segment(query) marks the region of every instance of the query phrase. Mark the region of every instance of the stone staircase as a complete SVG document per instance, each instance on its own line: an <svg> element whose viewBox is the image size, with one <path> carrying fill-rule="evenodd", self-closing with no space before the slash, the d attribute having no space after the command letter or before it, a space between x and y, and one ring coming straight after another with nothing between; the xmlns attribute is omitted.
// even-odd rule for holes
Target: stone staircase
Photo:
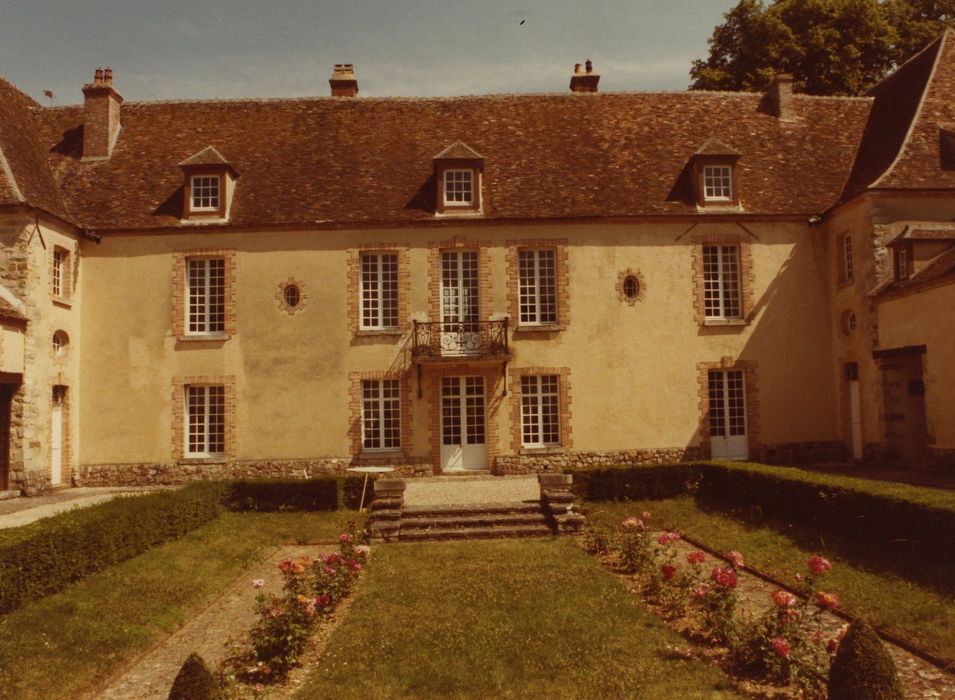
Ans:
<svg viewBox="0 0 955 700"><path fill-rule="evenodd" d="M501 484L490 484L496 477L487 477L483 484L459 482L464 490L460 494L449 493L446 483L439 486L441 497L453 502L442 502L418 496L417 503L405 504L406 482L402 479L380 479L375 482L369 525L373 540L389 542L405 542L494 538L538 537L579 532L585 518L576 511L570 489L571 479L570 475L546 474L523 486L531 491L518 496L525 500L488 503L471 502L478 493L494 493Z"/></svg>

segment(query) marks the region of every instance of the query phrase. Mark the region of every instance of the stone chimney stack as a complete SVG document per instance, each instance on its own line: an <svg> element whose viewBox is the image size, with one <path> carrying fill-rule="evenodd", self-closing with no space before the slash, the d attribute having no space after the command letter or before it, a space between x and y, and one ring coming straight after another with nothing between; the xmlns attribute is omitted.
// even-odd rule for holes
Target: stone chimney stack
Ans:
<svg viewBox="0 0 955 700"><path fill-rule="evenodd" d="M93 82L83 86L84 100L83 145L83 160L108 159L118 138L120 127L120 109L123 99L112 86L112 71L109 66L104 71L101 67L96 69Z"/></svg>
<svg viewBox="0 0 955 700"><path fill-rule="evenodd" d="M600 78L599 74L593 72L593 63L588 59L582 67L581 64L575 64L574 73L570 82L570 90L573 92L588 92L593 93L597 92L597 86Z"/></svg>
<svg viewBox="0 0 955 700"><path fill-rule="evenodd" d="M355 77L354 72L353 64L335 64L332 76L329 81L331 88L331 92L332 96L341 97L355 97L358 93L358 83Z"/></svg>
<svg viewBox="0 0 955 700"><path fill-rule="evenodd" d="M779 120L784 122L793 121L795 117L792 110L793 87L794 77L792 74L782 73L776 75L768 91L768 96L772 112Z"/></svg>

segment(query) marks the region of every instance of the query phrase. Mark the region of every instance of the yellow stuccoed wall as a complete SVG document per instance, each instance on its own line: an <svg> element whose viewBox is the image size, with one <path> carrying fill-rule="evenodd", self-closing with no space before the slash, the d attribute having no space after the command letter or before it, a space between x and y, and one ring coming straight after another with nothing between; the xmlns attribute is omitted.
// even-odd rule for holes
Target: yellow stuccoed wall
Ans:
<svg viewBox="0 0 955 700"><path fill-rule="evenodd" d="M448 227L351 231L223 232L201 227L174 234L106 235L101 244L85 246L83 265L83 395L81 422L83 465L165 463L172 461L172 385L175 376L235 375L237 400L235 458L241 460L348 458L348 373L386 370L399 360L409 332L400 337L353 337L347 311L348 249L364 243L408 245L411 280L410 313L421 320L427 316L437 291L430 288L428 243L459 237L469 242L488 242L491 284L488 314L507 313L506 240L568 239L570 323L564 332L512 339L513 367L566 367L571 370L573 450L590 452L699 446L697 362L719 362L723 356L758 363L760 442L768 444L838 440L832 376L832 344L824 269L825 243L801 223L746 224L753 237L736 224L687 223L619 224ZM173 251L211 248L236 250L236 336L226 341L178 342L172 331ZM745 327L702 328L694 321L692 251L694 236L735 236L753 243L755 316ZM411 371L413 455L429 461L428 379L421 399ZM642 273L646 296L634 306L621 302L615 288L619 274L628 268ZM275 299L276 289L290 277L302 283L307 297L303 309L290 316ZM498 413L498 454L512 454L510 401L503 400Z"/></svg>

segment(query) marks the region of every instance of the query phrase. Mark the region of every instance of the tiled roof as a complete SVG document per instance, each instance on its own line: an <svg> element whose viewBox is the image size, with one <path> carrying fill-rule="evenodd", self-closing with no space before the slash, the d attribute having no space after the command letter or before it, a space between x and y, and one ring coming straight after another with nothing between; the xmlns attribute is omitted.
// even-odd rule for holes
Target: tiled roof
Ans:
<svg viewBox="0 0 955 700"><path fill-rule="evenodd" d="M802 216L821 211L835 201L848 175L872 100L794 96L795 122L783 124L760 108L761 94L686 92L674 93L531 94L431 99L314 99L143 103L127 102L122 107L122 130L110 160L90 163L80 162L82 107L38 110L43 136L51 151L51 166L75 218L84 226L99 229L180 226L183 177L177 163L211 144L242 174L235 190L230 222L239 225L409 223L434 220L433 156L459 140L484 157L484 219L502 219L697 214L697 208L684 166L700 145L712 138L731 144L741 153L735 174L744 213Z"/></svg>
<svg viewBox="0 0 955 700"><path fill-rule="evenodd" d="M955 222L948 223L924 223L908 225L892 242L904 240L925 240L934 241L955 240Z"/></svg>
<svg viewBox="0 0 955 700"><path fill-rule="evenodd" d="M50 173L45 146L40 140L33 112L40 106L10 83L0 78L0 204L30 204L62 217L66 217L66 211L55 183Z"/></svg>
<svg viewBox="0 0 955 700"><path fill-rule="evenodd" d="M874 289L871 295L880 297L891 296L898 292L913 292L926 287L949 281L955 282L955 245L952 245L935 257L918 271L903 279L892 279L885 282Z"/></svg>

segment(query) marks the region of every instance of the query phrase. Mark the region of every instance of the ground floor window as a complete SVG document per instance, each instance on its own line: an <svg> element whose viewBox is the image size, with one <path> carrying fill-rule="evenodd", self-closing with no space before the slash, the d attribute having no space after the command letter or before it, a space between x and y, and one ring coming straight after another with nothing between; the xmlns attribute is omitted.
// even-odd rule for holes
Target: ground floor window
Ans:
<svg viewBox="0 0 955 700"><path fill-rule="evenodd" d="M558 375L526 375L521 377L522 444L527 447L536 447L555 446L560 444L560 432L559 379Z"/></svg>
<svg viewBox="0 0 955 700"><path fill-rule="evenodd" d="M400 396L399 381L395 379L381 379L379 380L362 380L362 447L366 450L400 449Z"/></svg>
<svg viewBox="0 0 955 700"><path fill-rule="evenodd" d="M189 457L206 457L220 455L225 452L225 387L221 385L189 385L185 391L187 429L186 452Z"/></svg>

